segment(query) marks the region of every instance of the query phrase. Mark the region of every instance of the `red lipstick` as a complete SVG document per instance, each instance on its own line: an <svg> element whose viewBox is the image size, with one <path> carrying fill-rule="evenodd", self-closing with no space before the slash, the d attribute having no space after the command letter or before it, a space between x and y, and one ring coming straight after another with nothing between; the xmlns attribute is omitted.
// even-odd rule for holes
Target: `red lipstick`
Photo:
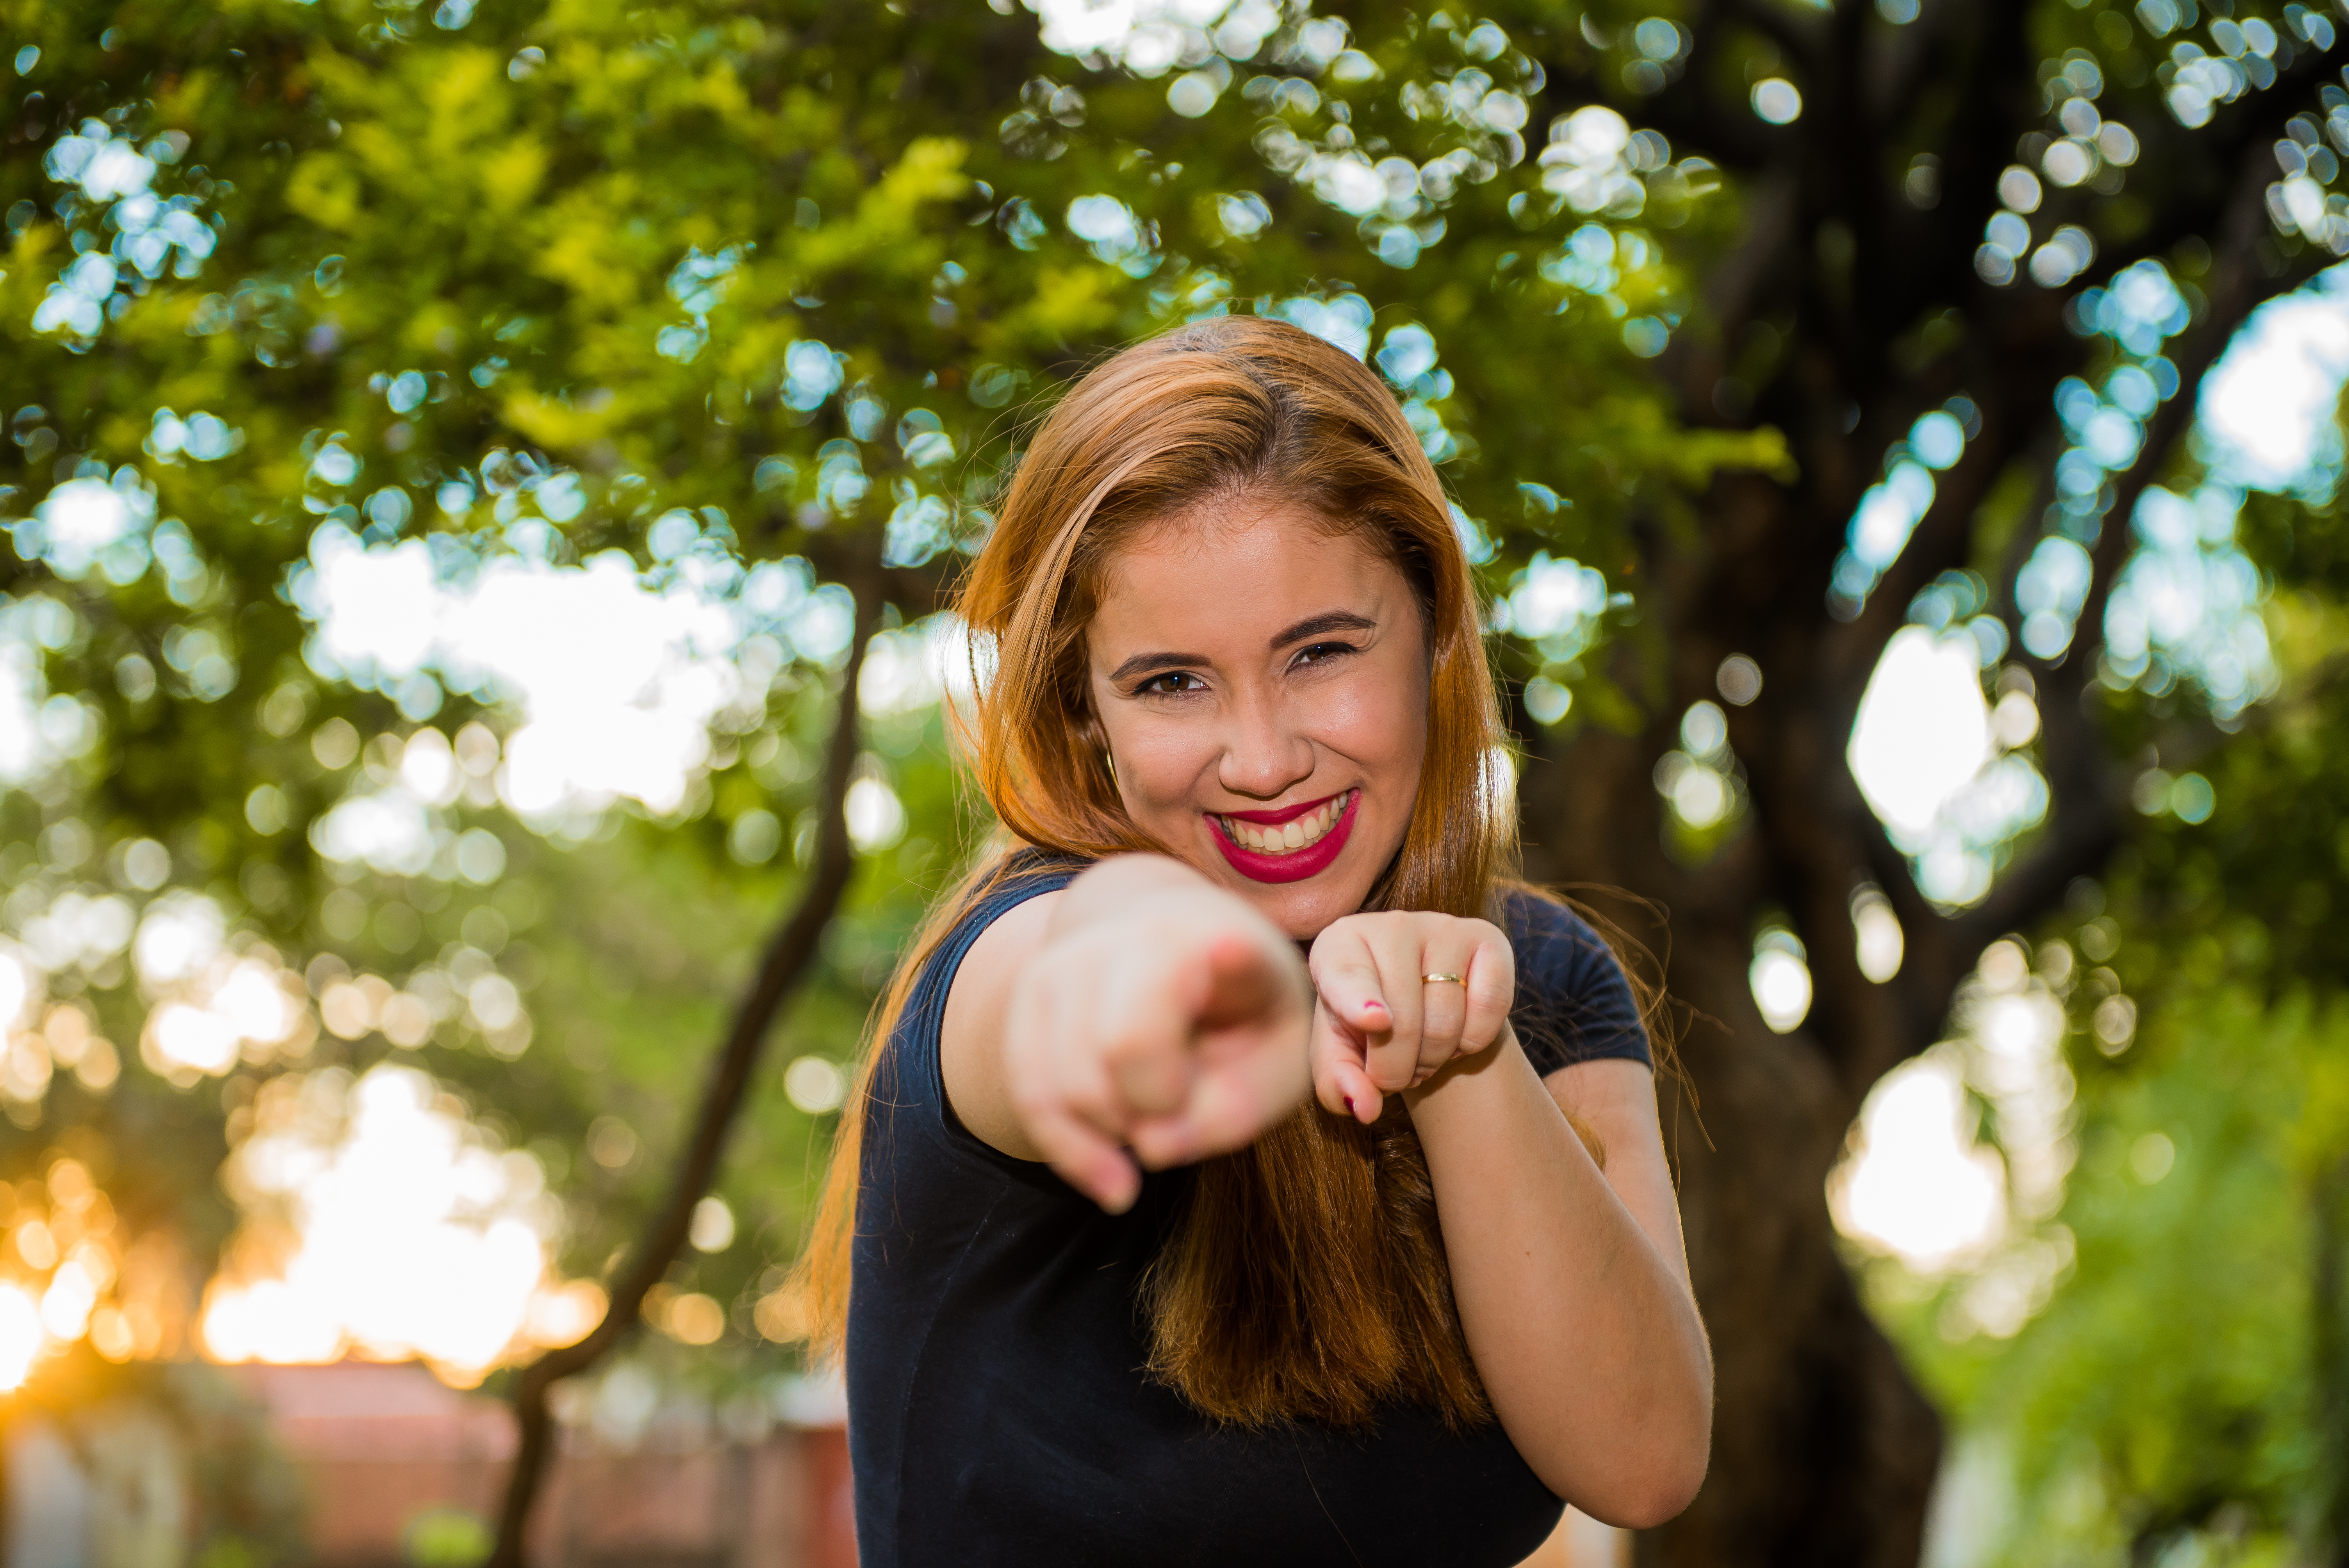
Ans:
<svg viewBox="0 0 2349 1568"><path fill-rule="evenodd" d="M1214 819L1222 816L1260 826L1279 826L1327 805L1329 797L1278 810L1208 813L1210 834L1228 862L1245 876L1260 882L1283 883L1303 881L1330 867L1343 848L1359 810L1360 792L1356 789L1330 830L1313 844L1286 854L1270 855L1237 843Z"/></svg>

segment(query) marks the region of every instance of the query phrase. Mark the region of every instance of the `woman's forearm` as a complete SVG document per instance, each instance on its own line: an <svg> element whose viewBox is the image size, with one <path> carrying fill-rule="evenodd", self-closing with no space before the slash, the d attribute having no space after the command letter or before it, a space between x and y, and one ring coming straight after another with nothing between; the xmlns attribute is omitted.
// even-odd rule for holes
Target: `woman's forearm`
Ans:
<svg viewBox="0 0 2349 1568"><path fill-rule="evenodd" d="M1599 1519L1636 1528L1659 1523L1684 1507L1703 1478L1710 1438L1712 1377L1704 1335L1687 1286L1675 1221L1650 1212L1644 1226L1588 1152L1511 1034L1488 1052L1460 1059L1407 1099L1427 1157L1464 1331L1503 1427L1537 1474L1554 1491ZM1654 1195L1634 1191L1641 1210L1655 1210ZM1618 1118L1626 1142L1636 1127Z"/></svg>

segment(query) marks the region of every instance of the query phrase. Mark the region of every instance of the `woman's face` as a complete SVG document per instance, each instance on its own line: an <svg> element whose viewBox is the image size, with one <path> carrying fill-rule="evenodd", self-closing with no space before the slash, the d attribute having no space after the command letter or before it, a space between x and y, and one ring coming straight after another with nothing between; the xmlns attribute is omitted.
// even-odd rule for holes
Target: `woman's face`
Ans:
<svg viewBox="0 0 2349 1568"><path fill-rule="evenodd" d="M1126 809L1140 828L1303 941L1360 907L1403 839L1417 792L1427 739L1429 674L1426 633L1415 597L1399 570L1354 537L1331 534L1302 508L1245 500L1210 504L1146 532L1110 561L1088 636L1090 686Z"/></svg>

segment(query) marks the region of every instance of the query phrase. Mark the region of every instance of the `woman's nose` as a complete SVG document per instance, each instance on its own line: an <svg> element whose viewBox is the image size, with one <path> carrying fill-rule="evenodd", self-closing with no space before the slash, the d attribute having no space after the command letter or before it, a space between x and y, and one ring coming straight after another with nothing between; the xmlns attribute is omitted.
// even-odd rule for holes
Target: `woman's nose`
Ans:
<svg viewBox="0 0 2349 1568"><path fill-rule="evenodd" d="M1219 769L1219 782L1231 792L1266 800L1273 799L1311 774L1314 765L1312 742L1287 720L1277 702L1251 701L1239 704L1225 744Z"/></svg>

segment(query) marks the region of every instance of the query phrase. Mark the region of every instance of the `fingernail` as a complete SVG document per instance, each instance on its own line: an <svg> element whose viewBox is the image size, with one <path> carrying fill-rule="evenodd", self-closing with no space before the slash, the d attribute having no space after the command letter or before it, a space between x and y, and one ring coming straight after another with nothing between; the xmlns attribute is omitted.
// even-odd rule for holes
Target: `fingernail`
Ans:
<svg viewBox="0 0 2349 1568"><path fill-rule="evenodd" d="M1342 1095L1342 1099L1350 1114L1359 1114L1353 1098L1350 1095Z"/></svg>
<svg viewBox="0 0 2349 1568"><path fill-rule="evenodd" d="M1373 999L1363 1002L1362 1006L1365 1011L1387 1011L1381 1001Z"/></svg>

